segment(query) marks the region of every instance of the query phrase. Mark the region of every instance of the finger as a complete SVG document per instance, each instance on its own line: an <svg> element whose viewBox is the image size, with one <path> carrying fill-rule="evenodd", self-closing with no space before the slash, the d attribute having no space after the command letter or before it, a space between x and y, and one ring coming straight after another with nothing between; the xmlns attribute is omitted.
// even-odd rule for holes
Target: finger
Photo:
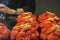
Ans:
<svg viewBox="0 0 60 40"><path fill-rule="evenodd" d="M0 7L6 7L6 5L2 4L0 4Z"/></svg>

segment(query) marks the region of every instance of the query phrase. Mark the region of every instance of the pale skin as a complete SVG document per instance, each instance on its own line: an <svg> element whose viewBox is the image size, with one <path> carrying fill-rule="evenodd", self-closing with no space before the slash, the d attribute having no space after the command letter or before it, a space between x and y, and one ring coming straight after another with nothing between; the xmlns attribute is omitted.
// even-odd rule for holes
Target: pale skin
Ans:
<svg viewBox="0 0 60 40"><path fill-rule="evenodd" d="M23 12L24 12L23 8L20 8L16 10L10 8L3 4L0 4L0 12L3 12L9 14L15 14L16 11L17 13L17 15Z"/></svg>

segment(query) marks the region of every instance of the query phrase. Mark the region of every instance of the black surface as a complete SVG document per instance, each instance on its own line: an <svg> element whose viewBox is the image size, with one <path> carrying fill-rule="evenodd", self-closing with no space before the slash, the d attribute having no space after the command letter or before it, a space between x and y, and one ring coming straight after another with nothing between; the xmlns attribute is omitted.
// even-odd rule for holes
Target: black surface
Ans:
<svg viewBox="0 0 60 40"><path fill-rule="evenodd" d="M60 0L36 0L36 10L35 14L38 15L45 11L47 11L56 12L56 13L60 18Z"/></svg>

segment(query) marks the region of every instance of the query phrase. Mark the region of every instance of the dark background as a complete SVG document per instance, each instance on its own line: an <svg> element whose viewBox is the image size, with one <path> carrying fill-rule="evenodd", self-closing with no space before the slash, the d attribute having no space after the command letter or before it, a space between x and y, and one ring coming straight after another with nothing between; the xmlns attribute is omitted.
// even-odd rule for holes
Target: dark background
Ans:
<svg viewBox="0 0 60 40"><path fill-rule="evenodd" d="M38 15L45 11L56 12L56 13L60 18L60 0L35 0L36 2L36 9L35 14Z"/></svg>

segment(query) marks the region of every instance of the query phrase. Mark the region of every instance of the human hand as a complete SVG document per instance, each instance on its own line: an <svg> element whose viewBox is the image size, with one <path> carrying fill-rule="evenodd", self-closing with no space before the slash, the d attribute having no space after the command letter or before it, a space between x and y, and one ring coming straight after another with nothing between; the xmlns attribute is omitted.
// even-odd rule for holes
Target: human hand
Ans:
<svg viewBox="0 0 60 40"><path fill-rule="evenodd" d="M18 10L17 8L17 14L24 13L24 12L23 8L19 8Z"/></svg>
<svg viewBox="0 0 60 40"><path fill-rule="evenodd" d="M0 4L0 12L2 12L7 13L8 7L6 5L2 4Z"/></svg>

